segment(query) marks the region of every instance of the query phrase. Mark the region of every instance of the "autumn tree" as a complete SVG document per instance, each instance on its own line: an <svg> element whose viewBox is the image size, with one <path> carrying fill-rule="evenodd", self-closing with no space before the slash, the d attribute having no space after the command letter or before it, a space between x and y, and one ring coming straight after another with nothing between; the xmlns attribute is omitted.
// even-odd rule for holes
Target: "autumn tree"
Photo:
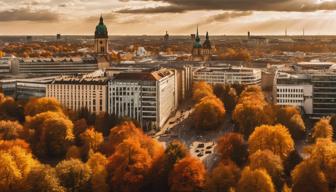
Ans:
<svg viewBox="0 0 336 192"><path fill-rule="evenodd" d="M19 146L12 146L14 147L4 149L4 148L0 149L0 189L4 191L12 192L17 191L21 191L25 189L25 182L31 170L35 169L39 164L26 149L24 149Z"/></svg>
<svg viewBox="0 0 336 192"><path fill-rule="evenodd" d="M0 102L0 120L5 120L18 121L22 123L25 119L24 114L23 107L11 97L3 97Z"/></svg>
<svg viewBox="0 0 336 192"><path fill-rule="evenodd" d="M278 107L276 114L277 114L277 123L279 123L283 125L288 128L289 131L293 138L294 139L301 139L304 137L305 133L305 125L301 115L297 108L292 106L288 106L284 107Z"/></svg>
<svg viewBox="0 0 336 192"><path fill-rule="evenodd" d="M224 160L230 160L234 162L238 165L241 166L245 164L247 160L248 153L247 150L247 146L242 135L237 133L227 133L218 139L216 147L216 152L221 155L221 159Z"/></svg>
<svg viewBox="0 0 336 192"><path fill-rule="evenodd" d="M270 176L271 176L272 180L278 191L281 190L284 182L283 177L283 172L284 168L283 167L281 158L279 156L268 150L264 150L262 151L258 150L249 157L249 165L251 169L265 169Z"/></svg>
<svg viewBox="0 0 336 192"><path fill-rule="evenodd" d="M56 174L56 172L54 168L48 165L40 165L30 171L29 175L28 175L26 183L27 183L27 189L24 191L31 192L66 192L65 188L61 186L59 179Z"/></svg>
<svg viewBox="0 0 336 192"><path fill-rule="evenodd" d="M310 159L314 161L319 167L326 177L330 185L330 186L335 187L336 181L336 144L329 139L325 138L319 138L321 139L317 139L316 143L313 145L310 151Z"/></svg>
<svg viewBox="0 0 336 192"><path fill-rule="evenodd" d="M312 136L314 140L317 140L319 138L325 138L332 139L333 135L333 129L330 123L330 118L321 118L314 126Z"/></svg>
<svg viewBox="0 0 336 192"><path fill-rule="evenodd" d="M41 113L49 111L61 113L63 113L62 107L60 103L54 98L48 98L44 97L46 98L31 99L25 106L24 111L26 115L33 116L38 114Z"/></svg>
<svg viewBox="0 0 336 192"><path fill-rule="evenodd" d="M203 164L200 160L190 156L187 156L181 160L176 163L171 173L169 180L170 186L170 190L176 192L190 192L202 190L205 186L205 179L206 173L205 168Z"/></svg>
<svg viewBox="0 0 336 192"><path fill-rule="evenodd" d="M66 154L66 159L82 159L82 153L81 148L75 145L71 145L73 146L68 147Z"/></svg>
<svg viewBox="0 0 336 192"><path fill-rule="evenodd" d="M294 149L294 142L291 137L289 133L287 128L281 125L269 126L271 125L264 125L257 127L253 133L251 135L248 140L249 150L250 154L252 154L259 150L268 150L272 151L275 155L279 155L283 160L287 158L287 157Z"/></svg>
<svg viewBox="0 0 336 192"><path fill-rule="evenodd" d="M82 119L76 120L73 121L74 126L73 131L75 139L75 143L78 145L80 145L81 144L80 135L81 134L86 131L89 127L87 124L85 119L83 117Z"/></svg>
<svg viewBox="0 0 336 192"><path fill-rule="evenodd" d="M55 169L56 169L56 173L60 181L61 185L67 189L69 191L75 192L90 191L90 181L92 174L90 167L79 160L77 159L71 159L69 160L65 160L58 163Z"/></svg>
<svg viewBox="0 0 336 192"><path fill-rule="evenodd" d="M106 157L100 153L95 153L91 155L90 155L89 159L86 164L93 170L92 175L91 181L92 191L95 192L107 192L109 191L109 187L107 183L107 178L108 174L106 168L108 161Z"/></svg>
<svg viewBox="0 0 336 192"><path fill-rule="evenodd" d="M330 123L333 128L333 139L336 140L336 115L332 115L330 119Z"/></svg>
<svg viewBox="0 0 336 192"><path fill-rule="evenodd" d="M204 81L200 81L193 84L193 99L196 103L198 102L205 97L212 96L214 96L213 90L211 86L205 82Z"/></svg>
<svg viewBox="0 0 336 192"><path fill-rule="evenodd" d="M237 186L236 191L239 192L258 192L256 191L265 192L275 192L274 186L271 178L265 169L254 169L254 170L247 166L243 171L240 179Z"/></svg>
<svg viewBox="0 0 336 192"><path fill-rule="evenodd" d="M173 140L175 141L170 142L166 148L164 154L160 160L158 164L158 168L155 169L157 169L159 174L157 180L156 182L155 180L155 186L158 192L159 191L168 191L169 188L168 181L169 176L175 164L180 160L184 158L188 155L190 155L188 150L186 146L181 142L177 140Z"/></svg>
<svg viewBox="0 0 336 192"><path fill-rule="evenodd" d="M328 183L326 178L324 174L321 170L319 166L313 161L309 160L306 160L302 162L297 166L296 166L292 173L292 180L293 184L292 191L295 192L327 192L329 191L328 187Z"/></svg>
<svg viewBox="0 0 336 192"><path fill-rule="evenodd" d="M4 121L0 121L0 139L6 140L10 140L22 138L24 137L24 133L22 125L16 121L8 121L2 120Z"/></svg>
<svg viewBox="0 0 336 192"><path fill-rule="evenodd" d="M264 110L267 106L265 99L260 87L256 86L248 86L241 94L238 103L235 108L232 115L232 119L237 123L239 128L239 132L243 134L246 138L254 131L255 127L259 126L263 124L271 124L268 114Z"/></svg>
<svg viewBox="0 0 336 192"><path fill-rule="evenodd" d="M193 113L193 125L196 129L200 130L204 130L215 129L222 121L225 115L225 110L223 104L218 98L214 97L204 97L197 105L196 103L195 109Z"/></svg>
<svg viewBox="0 0 336 192"><path fill-rule="evenodd" d="M115 150L116 147L121 143L125 140L129 138L139 138L142 134L142 130L141 132L140 128L136 127L135 124L129 121L126 121L114 127L110 130L110 135L109 133L108 141L105 145L105 153L108 155L112 155Z"/></svg>
<svg viewBox="0 0 336 192"><path fill-rule="evenodd" d="M96 117L95 124L95 129L100 132L103 133L104 136L108 136L111 128L115 126L119 123L120 119L119 120L118 116L111 114L106 113L108 112L101 112L103 113L99 113Z"/></svg>
<svg viewBox="0 0 336 192"><path fill-rule="evenodd" d="M230 191L230 189L234 189L238 182L240 177L240 169L234 163L230 161L225 161L227 162L222 162L217 165L208 175L206 183L206 190L209 192L215 192Z"/></svg>
<svg viewBox="0 0 336 192"><path fill-rule="evenodd" d="M234 109L236 105L238 98L237 94L235 89L230 86L231 85L216 84L214 87L214 92L217 97L224 103L224 106L227 111L231 113Z"/></svg>
<svg viewBox="0 0 336 192"><path fill-rule="evenodd" d="M296 166L297 165L303 161L303 159L300 155L297 150L293 150L288 156L284 162L283 163L284 167L284 171L286 175L286 176L290 177L290 175L292 171Z"/></svg>
<svg viewBox="0 0 336 192"><path fill-rule="evenodd" d="M135 139L127 139L120 144L116 147L116 151L109 158L108 168L110 188L114 191L126 191L124 192L138 191L142 188L146 186L149 182L148 178L151 172L151 169L153 165L153 160L146 149L142 148L139 140Z"/></svg>
<svg viewBox="0 0 336 192"><path fill-rule="evenodd" d="M87 159L89 154L92 153L97 152L100 147L104 141L103 134L96 131L92 128L90 128L81 134L80 135L81 140L83 145L82 146L82 151L84 159Z"/></svg>
<svg viewBox="0 0 336 192"><path fill-rule="evenodd" d="M50 157L62 156L65 155L67 148L73 139L73 125L71 121L62 114L54 112L44 112L32 117L28 117L25 125L25 129L31 134L30 140L34 151L37 155L42 156L47 155Z"/></svg>

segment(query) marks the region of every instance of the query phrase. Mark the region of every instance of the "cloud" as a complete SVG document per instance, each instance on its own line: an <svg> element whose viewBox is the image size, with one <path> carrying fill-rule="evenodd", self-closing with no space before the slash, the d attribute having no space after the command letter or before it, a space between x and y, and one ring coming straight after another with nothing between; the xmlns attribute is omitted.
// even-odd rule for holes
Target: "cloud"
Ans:
<svg viewBox="0 0 336 192"><path fill-rule="evenodd" d="M0 13L0 21L4 22L9 21L26 21L43 22L58 21L59 19L59 15L48 10L33 10L29 8L22 8L20 9L14 9L2 11Z"/></svg>
<svg viewBox="0 0 336 192"><path fill-rule="evenodd" d="M119 10L120 13L179 13L196 10L219 10L242 11L276 11L299 12L309 12L321 10L336 10L336 1L327 1L305 0L240 0L139 0L146 2L155 2L168 3L168 6L147 7L138 9L134 9L128 8ZM125 3L129 1L123 0L118 0ZM138 0L128 0L131 1L140 1Z"/></svg>

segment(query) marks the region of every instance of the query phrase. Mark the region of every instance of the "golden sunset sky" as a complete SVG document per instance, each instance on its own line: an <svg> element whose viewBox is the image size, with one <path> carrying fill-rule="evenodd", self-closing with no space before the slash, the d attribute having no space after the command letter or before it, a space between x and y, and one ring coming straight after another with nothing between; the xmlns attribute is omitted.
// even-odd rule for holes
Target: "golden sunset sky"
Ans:
<svg viewBox="0 0 336 192"><path fill-rule="evenodd" d="M0 0L0 35L52 35L59 33L66 35L92 35L100 15L103 14L110 35L162 35L167 29L171 35L181 35L194 33L197 23L202 34L208 31L213 35L244 35L250 30L252 34L265 35L283 35L287 27L289 35L301 35L304 28L307 35L336 35L336 0Z"/></svg>

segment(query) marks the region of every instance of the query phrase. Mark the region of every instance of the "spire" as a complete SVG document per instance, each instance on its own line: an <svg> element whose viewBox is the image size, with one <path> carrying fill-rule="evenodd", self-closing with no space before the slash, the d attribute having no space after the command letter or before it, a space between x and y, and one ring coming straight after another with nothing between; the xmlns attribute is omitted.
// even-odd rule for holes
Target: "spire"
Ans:
<svg viewBox="0 0 336 192"><path fill-rule="evenodd" d="M209 36L207 31L206 34L206 39L209 40Z"/></svg>
<svg viewBox="0 0 336 192"><path fill-rule="evenodd" d="M197 26L197 31L196 35L198 38L199 34L198 25Z"/></svg>
<svg viewBox="0 0 336 192"><path fill-rule="evenodd" d="M105 23L103 21L103 17L101 13L100 20L100 24L101 24Z"/></svg>

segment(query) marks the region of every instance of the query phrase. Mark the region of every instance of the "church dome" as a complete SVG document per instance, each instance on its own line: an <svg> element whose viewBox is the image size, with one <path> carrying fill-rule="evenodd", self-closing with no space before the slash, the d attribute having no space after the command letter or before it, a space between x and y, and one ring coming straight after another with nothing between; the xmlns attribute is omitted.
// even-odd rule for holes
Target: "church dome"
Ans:
<svg viewBox="0 0 336 192"><path fill-rule="evenodd" d="M96 27L95 34L95 38L108 38L108 33L107 28L103 21L103 17L101 15L100 20L99 24Z"/></svg>

